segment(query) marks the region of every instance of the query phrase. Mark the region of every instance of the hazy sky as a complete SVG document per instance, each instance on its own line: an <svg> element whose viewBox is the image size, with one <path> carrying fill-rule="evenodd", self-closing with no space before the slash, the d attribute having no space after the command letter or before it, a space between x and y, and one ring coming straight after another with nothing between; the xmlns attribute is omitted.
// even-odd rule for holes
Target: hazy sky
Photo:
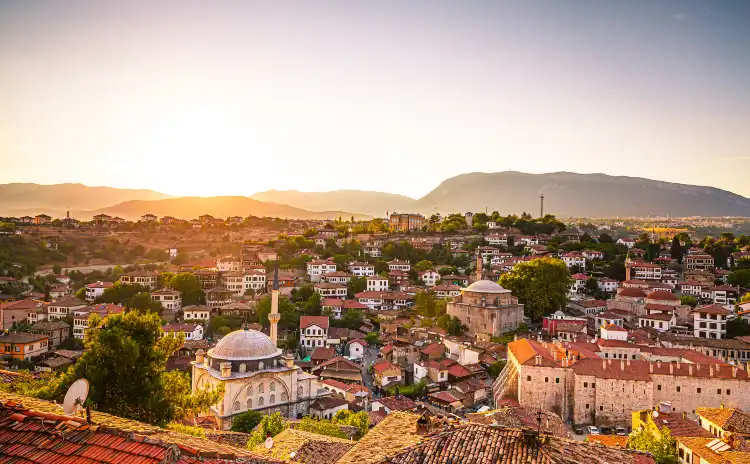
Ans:
<svg viewBox="0 0 750 464"><path fill-rule="evenodd" d="M345 188L369 189L422 196L446 178L463 172L515 170L538 173L555 171L598 172L718 186L750 197L750 1L561 0L471 1L353 1L35 1L0 1L0 182L78 183L154 189L177 195L247 195L270 188L318 191Z"/></svg>

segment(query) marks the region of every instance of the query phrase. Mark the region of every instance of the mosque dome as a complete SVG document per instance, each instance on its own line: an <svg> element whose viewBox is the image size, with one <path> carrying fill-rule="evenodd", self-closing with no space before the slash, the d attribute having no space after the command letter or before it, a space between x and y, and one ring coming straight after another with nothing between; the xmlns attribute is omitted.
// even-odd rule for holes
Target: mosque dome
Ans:
<svg viewBox="0 0 750 464"><path fill-rule="evenodd" d="M510 290L505 289L501 286L495 282L488 280L480 280L473 283L466 288L465 291L477 293L496 294L505 293L509 293Z"/></svg>
<svg viewBox="0 0 750 464"><path fill-rule="evenodd" d="M250 329L241 329L230 333L221 339L215 347L209 351L208 355L212 358L216 359L231 360L254 360L272 358L281 355L282 350L276 347L270 338L266 335L258 331Z"/></svg>

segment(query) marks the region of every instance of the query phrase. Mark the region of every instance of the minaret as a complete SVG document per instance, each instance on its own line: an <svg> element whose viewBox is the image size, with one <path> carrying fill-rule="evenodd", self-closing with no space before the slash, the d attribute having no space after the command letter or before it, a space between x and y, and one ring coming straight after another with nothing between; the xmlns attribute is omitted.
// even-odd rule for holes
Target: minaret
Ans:
<svg viewBox="0 0 750 464"><path fill-rule="evenodd" d="M481 253L477 253L476 266L476 281L482 280L483 263L483 259Z"/></svg>
<svg viewBox="0 0 750 464"><path fill-rule="evenodd" d="M540 218L541 220L544 216L544 193L540 194Z"/></svg>
<svg viewBox="0 0 750 464"><path fill-rule="evenodd" d="M627 281L631 280L631 269L632 261L629 254L629 249L626 255L625 264L626 278L625 280Z"/></svg>
<svg viewBox="0 0 750 464"><path fill-rule="evenodd" d="M270 327L270 337L275 347L277 345L278 331L278 323L280 319L280 315L278 310L279 300L278 268L278 259L275 263L274 272L274 277L271 295L271 311L269 315Z"/></svg>

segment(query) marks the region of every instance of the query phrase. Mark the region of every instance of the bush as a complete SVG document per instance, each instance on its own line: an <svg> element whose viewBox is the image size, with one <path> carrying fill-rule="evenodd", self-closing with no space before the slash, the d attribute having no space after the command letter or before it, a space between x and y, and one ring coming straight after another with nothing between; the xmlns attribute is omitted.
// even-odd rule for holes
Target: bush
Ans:
<svg viewBox="0 0 750 464"><path fill-rule="evenodd" d="M251 433L256 426L260 423L263 417L261 413L251 410L250 410L236 416L232 421L231 431L238 432Z"/></svg>

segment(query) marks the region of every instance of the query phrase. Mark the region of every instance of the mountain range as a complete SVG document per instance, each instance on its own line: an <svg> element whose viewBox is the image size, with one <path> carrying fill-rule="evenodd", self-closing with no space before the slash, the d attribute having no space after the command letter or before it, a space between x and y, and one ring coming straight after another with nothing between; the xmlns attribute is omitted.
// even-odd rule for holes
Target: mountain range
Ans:
<svg viewBox="0 0 750 464"><path fill-rule="evenodd" d="M676 216L750 216L750 199L719 188L665 182L642 178L565 172L534 174L507 171L495 173L475 173L463 174L447 179L426 195L417 199L395 194L370 191L342 190L326 192L268 191L256 193L250 197L174 197L150 190L135 190L104 187L88 187L78 184L41 185L35 184L0 184L0 215L32 215L44 212L61 218L69 206L74 216L84 220L102 212L134 220L147 213L187 218L208 214L218 217L251 215L290 218L328 219L338 217L364 219L384 216L387 211L418 212L423 214L494 210L503 214L528 212L535 216L540 212L540 195L544 194L544 211L562 217L597 217L665 215Z"/></svg>

